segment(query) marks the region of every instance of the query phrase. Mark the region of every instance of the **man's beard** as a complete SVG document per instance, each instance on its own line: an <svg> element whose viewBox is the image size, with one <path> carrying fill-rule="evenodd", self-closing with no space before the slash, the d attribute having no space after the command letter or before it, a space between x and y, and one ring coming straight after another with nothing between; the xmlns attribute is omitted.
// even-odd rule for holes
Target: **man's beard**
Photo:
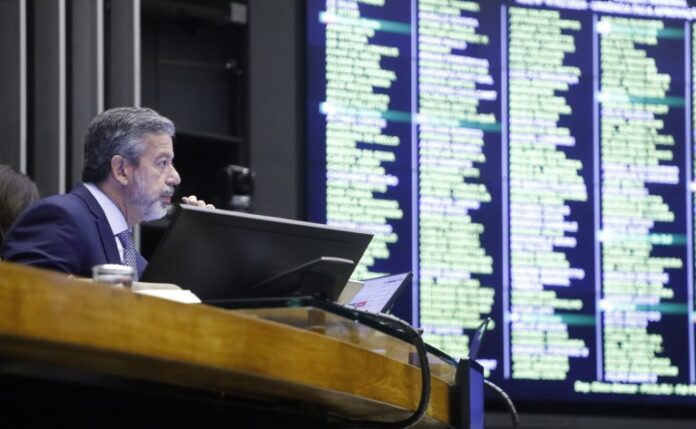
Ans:
<svg viewBox="0 0 696 429"><path fill-rule="evenodd" d="M133 199L133 203L140 214L143 222L160 219L166 215L169 205L163 202L161 198L164 196L172 196L174 192L174 187L168 186L165 191L153 197L147 194L143 181L136 175L135 185Z"/></svg>

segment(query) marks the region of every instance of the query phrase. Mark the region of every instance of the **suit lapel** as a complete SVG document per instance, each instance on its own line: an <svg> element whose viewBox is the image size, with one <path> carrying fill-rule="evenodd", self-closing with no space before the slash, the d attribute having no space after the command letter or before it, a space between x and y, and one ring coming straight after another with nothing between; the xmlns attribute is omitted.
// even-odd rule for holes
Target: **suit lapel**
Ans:
<svg viewBox="0 0 696 429"><path fill-rule="evenodd" d="M101 242L107 262L120 264L121 260L118 251L113 233L104 212L96 200L84 185L79 185L71 192L83 200L94 217Z"/></svg>

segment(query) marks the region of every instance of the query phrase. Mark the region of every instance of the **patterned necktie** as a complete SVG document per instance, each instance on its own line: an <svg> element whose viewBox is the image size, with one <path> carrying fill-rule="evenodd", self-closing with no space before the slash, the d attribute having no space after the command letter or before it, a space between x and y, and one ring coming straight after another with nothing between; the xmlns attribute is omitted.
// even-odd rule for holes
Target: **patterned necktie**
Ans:
<svg viewBox="0 0 696 429"><path fill-rule="evenodd" d="M133 268L135 275L135 280L138 280L139 276L137 265L137 251L136 251L132 236L129 230L125 230L120 233L116 235L120 241L123 247L123 263Z"/></svg>

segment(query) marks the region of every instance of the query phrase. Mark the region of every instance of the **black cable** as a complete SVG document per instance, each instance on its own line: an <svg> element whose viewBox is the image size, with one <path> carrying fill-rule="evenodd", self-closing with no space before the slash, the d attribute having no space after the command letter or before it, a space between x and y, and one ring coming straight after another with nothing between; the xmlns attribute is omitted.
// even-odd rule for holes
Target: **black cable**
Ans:
<svg viewBox="0 0 696 429"><path fill-rule="evenodd" d="M429 405L431 389L430 376L430 367L427 357L427 349L419 331L414 328L408 323L390 314L368 312L336 305L332 303L330 307L335 306L330 311L379 330L414 345L417 351L421 374L421 395L418 407L412 415L405 419L393 422L355 419L335 414L329 415L334 421L329 423L329 427L342 429L351 428L373 428L404 429L409 428L418 423L425 414ZM279 299L271 298L256 298L254 299L224 300L208 300L203 303L229 309L244 308L266 308ZM281 306L296 307L308 304L302 301L302 296L292 298L280 298ZM321 304L324 300L319 300L313 304L325 309Z"/></svg>
<svg viewBox="0 0 696 429"><path fill-rule="evenodd" d="M418 407L412 415L405 419L391 422L387 421L362 420L335 416L333 417L338 421L330 426L337 428L373 428L406 429L418 423L425 414L429 405L431 388L430 379L430 368L427 356L427 352L422 338L419 332L404 321L393 316L385 314L380 314L364 312L356 310L355 314L371 320L383 325L388 325L392 328L400 331L410 337L411 343L416 347L421 370L421 396Z"/></svg>
<svg viewBox="0 0 696 429"><path fill-rule="evenodd" d="M518 414L514 405L510 397L500 387L488 380L484 378L484 385L488 387L500 396L502 397L510 413L512 421L512 427L516 428L520 427L520 422Z"/></svg>

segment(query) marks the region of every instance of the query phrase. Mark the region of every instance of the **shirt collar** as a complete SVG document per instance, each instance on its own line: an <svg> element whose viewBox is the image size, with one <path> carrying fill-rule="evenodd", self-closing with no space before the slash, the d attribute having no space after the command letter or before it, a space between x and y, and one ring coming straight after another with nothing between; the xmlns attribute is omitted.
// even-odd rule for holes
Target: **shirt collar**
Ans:
<svg viewBox="0 0 696 429"><path fill-rule="evenodd" d="M124 231L129 229L125 218L122 212L108 196L93 183L85 183L84 185L96 200L104 212L113 234L116 235Z"/></svg>

